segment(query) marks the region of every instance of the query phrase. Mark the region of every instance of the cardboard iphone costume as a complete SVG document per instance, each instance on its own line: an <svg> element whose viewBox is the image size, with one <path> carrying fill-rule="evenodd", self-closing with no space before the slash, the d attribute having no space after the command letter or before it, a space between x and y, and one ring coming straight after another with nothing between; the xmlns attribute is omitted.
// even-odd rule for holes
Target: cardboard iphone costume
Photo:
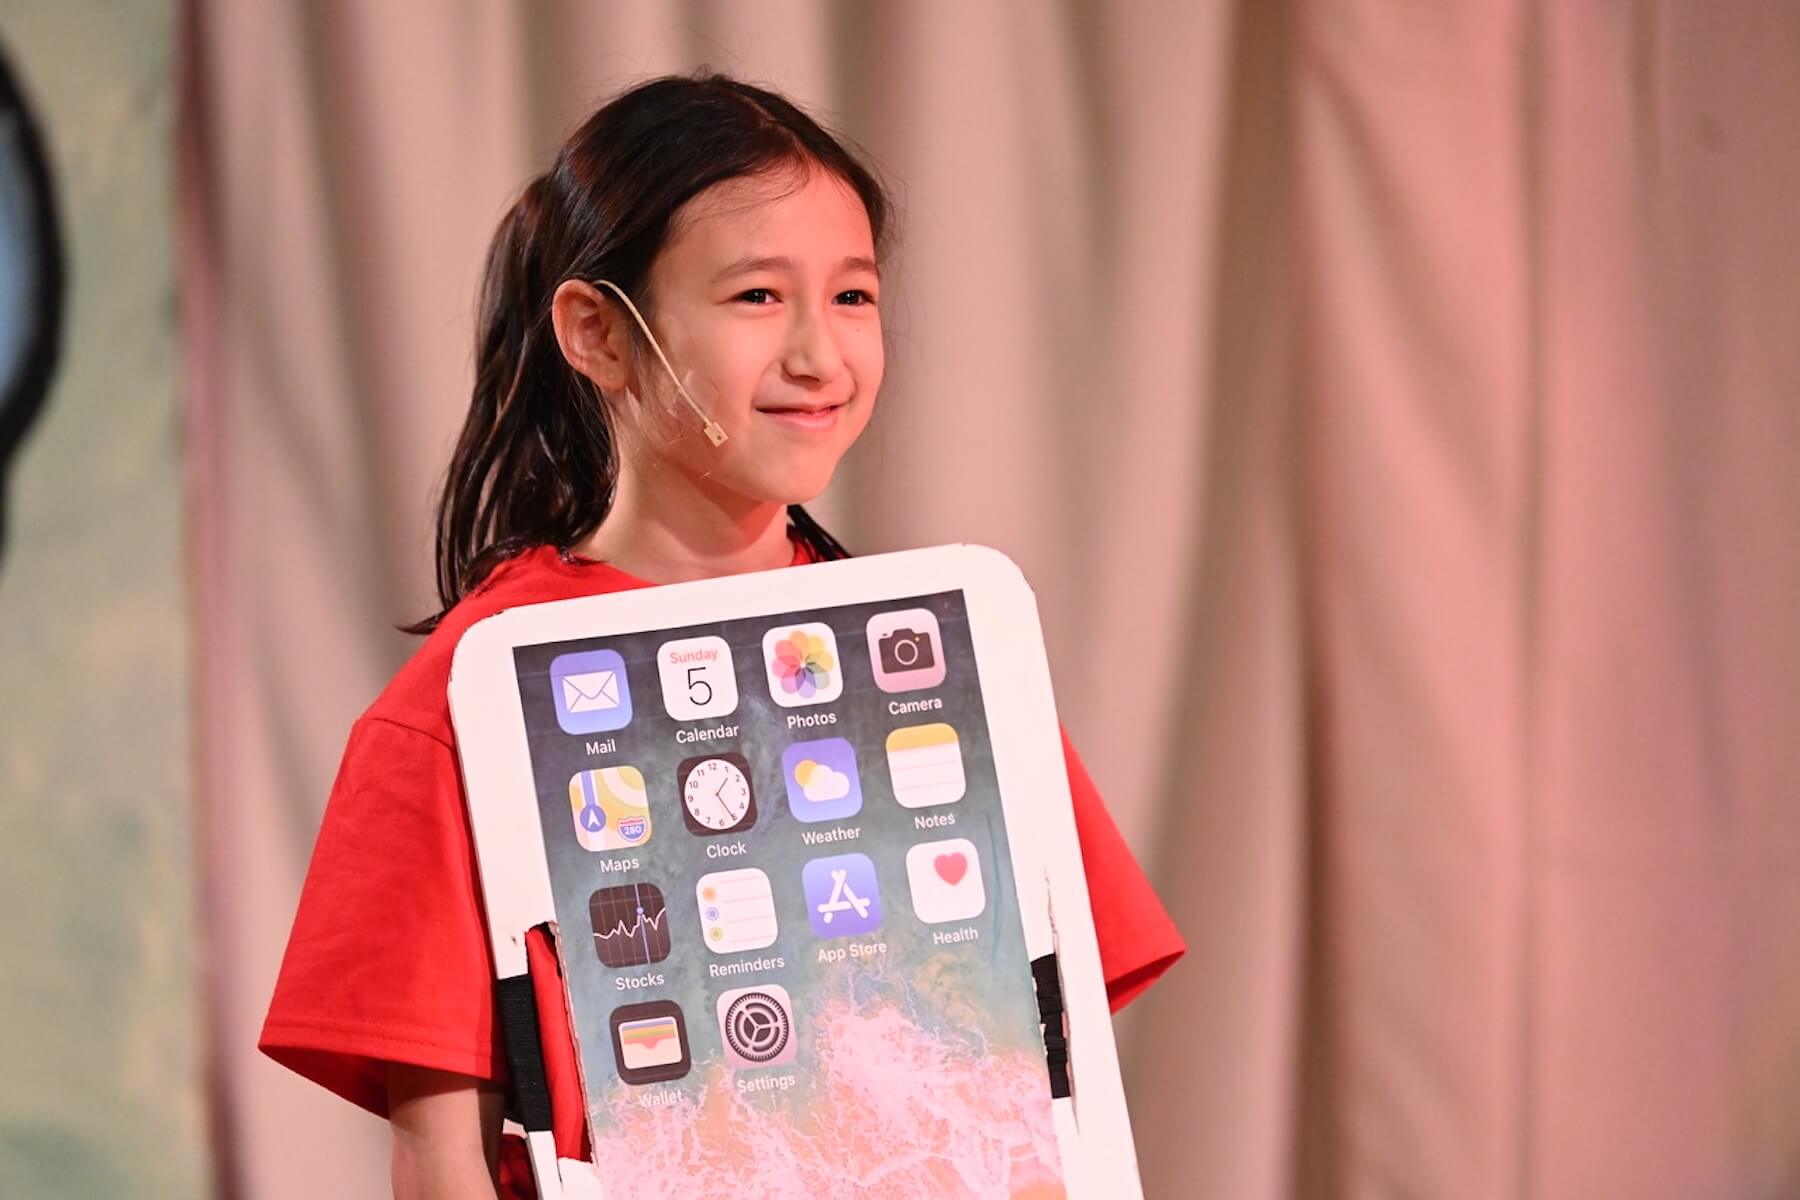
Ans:
<svg viewBox="0 0 1800 1200"><path fill-rule="evenodd" d="M526 974L526 931L554 923L594 1152L592 1164L557 1159L544 1105L526 1104L523 1116L541 1195L626 1197L736 1195L1131 1197L1140 1192L1035 601L1017 567L993 550L956 545L525 606L481 621L461 638L449 688L515 1073L539 1071Z"/></svg>

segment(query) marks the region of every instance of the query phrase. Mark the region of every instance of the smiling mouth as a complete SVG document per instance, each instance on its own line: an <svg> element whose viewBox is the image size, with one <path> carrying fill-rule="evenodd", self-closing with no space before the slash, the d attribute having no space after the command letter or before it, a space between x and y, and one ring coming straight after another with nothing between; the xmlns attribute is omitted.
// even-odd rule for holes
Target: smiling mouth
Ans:
<svg viewBox="0 0 1800 1200"><path fill-rule="evenodd" d="M824 405L806 405L759 407L756 412L781 419L785 423L806 428L826 428L834 424L839 412L848 405L847 401Z"/></svg>

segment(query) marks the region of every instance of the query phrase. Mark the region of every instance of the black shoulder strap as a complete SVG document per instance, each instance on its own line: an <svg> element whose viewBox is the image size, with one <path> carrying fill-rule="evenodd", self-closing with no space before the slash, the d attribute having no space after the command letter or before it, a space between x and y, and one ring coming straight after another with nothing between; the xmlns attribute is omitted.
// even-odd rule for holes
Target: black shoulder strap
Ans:
<svg viewBox="0 0 1800 1200"><path fill-rule="evenodd" d="M1032 968L1044 1037L1046 1058L1052 1098L1067 1098L1071 1093L1068 1045L1064 1016L1065 1009L1061 986L1059 966L1056 955L1051 953L1032 960Z"/></svg>
<svg viewBox="0 0 1800 1200"><path fill-rule="evenodd" d="M535 995L530 974L528 970L520 975L498 979L496 986L497 1013L502 1029L511 1086L508 1102L510 1113L528 1132L552 1130L551 1103L545 1069Z"/></svg>

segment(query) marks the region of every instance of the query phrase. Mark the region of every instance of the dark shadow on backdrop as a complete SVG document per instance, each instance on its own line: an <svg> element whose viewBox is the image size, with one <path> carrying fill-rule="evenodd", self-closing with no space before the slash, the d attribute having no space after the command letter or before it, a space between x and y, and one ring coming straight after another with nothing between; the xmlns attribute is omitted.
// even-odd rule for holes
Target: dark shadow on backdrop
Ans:
<svg viewBox="0 0 1800 1200"><path fill-rule="evenodd" d="M7 493L12 462L47 398L61 346L65 276L61 237L55 213L55 199L41 135L19 87L6 46L0 42L0 561L3 565L7 536Z"/></svg>

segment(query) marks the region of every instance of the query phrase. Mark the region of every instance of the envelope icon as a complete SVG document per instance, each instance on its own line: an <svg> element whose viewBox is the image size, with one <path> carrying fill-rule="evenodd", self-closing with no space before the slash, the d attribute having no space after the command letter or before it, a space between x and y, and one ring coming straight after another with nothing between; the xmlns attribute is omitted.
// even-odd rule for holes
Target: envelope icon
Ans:
<svg viewBox="0 0 1800 1200"><path fill-rule="evenodd" d="M560 655L552 661L550 673L557 718L562 730L571 734L605 732L624 728L632 719L632 701L625 661L617 651L601 649Z"/></svg>
<svg viewBox="0 0 1800 1200"><path fill-rule="evenodd" d="M611 669L563 676L564 707L572 713L608 711L620 707L619 690L617 673Z"/></svg>

